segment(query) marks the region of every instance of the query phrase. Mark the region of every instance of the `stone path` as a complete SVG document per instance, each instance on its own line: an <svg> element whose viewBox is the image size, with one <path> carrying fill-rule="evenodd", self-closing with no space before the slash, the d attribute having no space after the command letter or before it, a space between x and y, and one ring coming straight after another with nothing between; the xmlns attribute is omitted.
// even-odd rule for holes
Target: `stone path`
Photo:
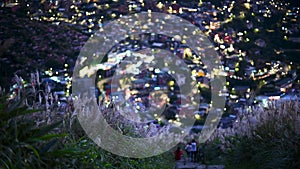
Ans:
<svg viewBox="0 0 300 169"><path fill-rule="evenodd" d="M207 165L196 163L195 163L188 161L180 160L182 161L177 161L174 169L225 169L225 166L223 165Z"/></svg>

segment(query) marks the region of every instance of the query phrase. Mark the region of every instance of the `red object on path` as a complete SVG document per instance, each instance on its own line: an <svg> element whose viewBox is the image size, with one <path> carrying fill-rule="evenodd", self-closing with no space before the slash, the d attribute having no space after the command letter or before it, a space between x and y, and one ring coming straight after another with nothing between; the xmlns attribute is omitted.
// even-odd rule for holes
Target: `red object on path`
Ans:
<svg viewBox="0 0 300 169"><path fill-rule="evenodd" d="M178 146L178 149L174 151L175 157L176 162L177 161L181 160L182 154L183 156L183 152Z"/></svg>

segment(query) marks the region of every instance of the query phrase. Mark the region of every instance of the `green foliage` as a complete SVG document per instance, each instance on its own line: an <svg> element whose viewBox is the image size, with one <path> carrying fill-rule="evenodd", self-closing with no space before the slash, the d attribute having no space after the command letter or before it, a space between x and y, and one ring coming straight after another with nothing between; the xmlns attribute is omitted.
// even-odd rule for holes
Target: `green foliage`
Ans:
<svg viewBox="0 0 300 169"><path fill-rule="evenodd" d="M151 168L168 169L173 167L173 154L171 151L155 157L143 159L136 159L121 157L110 153L102 149L85 135L77 120L67 119L65 117L63 124L61 121L57 122L52 121L50 124L43 124L38 126L34 120L34 116L41 113L41 110L31 110L23 106L22 107L23 100L12 102L7 102L7 98L0 98L0 117L1 115L0 128L1 132L0 139L0 168L6 169L21 168L28 168L32 169L37 168L64 168L80 169L84 168L107 169L117 169L121 168L128 169L146 169ZM123 130L127 132L125 134L133 135L131 129L126 127ZM66 127L68 126L73 126L70 128Z"/></svg>
<svg viewBox="0 0 300 169"><path fill-rule="evenodd" d="M223 130L221 135L220 135L213 141L209 143L205 152L207 161L212 163L217 161L226 164L226 168L233 169L239 168L248 169L258 168L263 169L286 169L299 168L300 162L300 151L299 112L299 103L296 102L277 103L275 107L270 106L268 110L255 112L255 114L260 113L266 113L260 117L262 118L250 116L243 118L243 122L244 126L239 126L239 128L249 128L249 130L244 129L239 131L236 128L234 134L227 132L231 130ZM252 122L248 124L244 122L249 119L253 120L254 119L258 120L255 127ZM240 131L248 132L248 134L240 133Z"/></svg>
<svg viewBox="0 0 300 169"><path fill-rule="evenodd" d="M83 150L85 151L78 155L74 155L72 159L72 163L66 161L65 168L87 168L104 169L102 168L109 169L117 169L121 168L128 169L147 169L151 168L156 169L156 168L163 169L167 169L172 168L175 163L173 159L173 150L160 155L154 157L141 159L128 158L115 155L103 149L98 146L91 140L85 135L77 135L78 131L82 130L76 120L75 124L69 132L73 137L69 137L68 143L66 144L65 148L70 149L70 148L79 150ZM124 135L125 134L132 137L138 137L129 126L125 126L121 129Z"/></svg>
<svg viewBox="0 0 300 169"><path fill-rule="evenodd" d="M49 153L54 152L53 147L54 149L60 138L64 137L66 134L58 134L53 132L60 124L60 122L49 125L42 126L37 128L35 123L31 118L33 113L38 112L35 110L30 110L25 107L21 107L21 101L14 103L6 103L5 99L1 97L1 102L4 103L0 105L0 115L1 119L0 126L1 133L0 140L0 147L1 151L0 156L1 157L0 166L2 168L48 168L44 166L46 166L52 157Z"/></svg>
<svg viewBox="0 0 300 169"><path fill-rule="evenodd" d="M86 137L82 137L81 139L77 140L73 140L74 142L70 142L65 146L63 150L57 151L57 153L64 153L69 150L74 154L68 152L72 158L68 158L64 157L60 159L62 163L63 168L74 168L79 169L83 168L104 169L102 168L109 169L117 169L121 168L128 169L147 169L151 168L156 169L156 168L163 169L167 169L172 168L174 163L173 160L173 155L171 152L167 152L161 155L154 157L143 159L137 159L122 157L113 154L102 149L93 142L93 141ZM55 154L58 155L60 154Z"/></svg>
<svg viewBox="0 0 300 169"><path fill-rule="evenodd" d="M205 148L203 149L205 157L205 160L204 160L206 164L222 164L222 162L220 158L220 156L222 152L220 148L221 143L219 139L215 139L217 140L213 140L215 141L205 146Z"/></svg>

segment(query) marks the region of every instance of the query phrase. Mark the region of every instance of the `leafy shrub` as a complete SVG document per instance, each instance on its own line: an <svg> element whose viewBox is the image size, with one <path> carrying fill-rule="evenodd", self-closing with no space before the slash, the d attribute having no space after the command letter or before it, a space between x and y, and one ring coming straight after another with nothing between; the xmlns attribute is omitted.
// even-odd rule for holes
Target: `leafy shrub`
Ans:
<svg viewBox="0 0 300 169"><path fill-rule="evenodd" d="M61 138L62 138L66 135L55 132L58 126L62 123L60 122L53 123L49 125L37 126L34 120L32 120L32 114L38 111L34 110L31 110L21 105L22 100L14 103L7 103L5 98L1 98L0 111L0 115L1 119L0 126L1 133L0 140L0 158L0 168L46 168L57 162L53 160L53 154L55 153L57 144Z"/></svg>
<svg viewBox="0 0 300 169"><path fill-rule="evenodd" d="M209 145L207 151L217 151L215 147L218 147L220 154L221 161L227 164L227 168L258 168L263 169L294 168L298 168L300 164L300 103L293 101L287 102L277 102L272 103L266 108L254 108L249 111L244 111L239 114L237 122L233 126L232 128L222 129L217 130L209 141ZM209 156L208 154L207 159L212 162L217 157Z"/></svg>
<svg viewBox="0 0 300 169"><path fill-rule="evenodd" d="M168 169L174 167L173 150L157 156L144 159L136 159L121 157L113 154L102 149L91 140L87 136L78 121L76 111L74 111L72 98L67 98L67 102L61 106L57 97L48 86L42 87L39 80L39 72L31 74L31 84L36 84L26 87L21 77L16 75L15 78L19 90L9 99L3 97L1 100L0 110L1 122L0 126L2 134L0 140L1 141L0 168L70 168L74 169L89 168L96 168L115 169L119 168L132 169L144 169L153 168ZM143 127L131 122L120 115L120 113L110 106L106 109L105 105L100 105L101 111L111 127L125 135L135 137L150 137L158 132L155 126L150 125L146 130ZM0 97L4 93L0 89ZM78 103L84 106L84 103Z"/></svg>
<svg viewBox="0 0 300 169"><path fill-rule="evenodd" d="M121 157L110 153L102 149L86 136L77 119L75 114L66 109L62 111L70 115L57 115L58 107L53 107L56 103L49 103L49 107L37 104L44 109L38 110L34 110L26 105L26 100L17 98L9 101L6 97L2 97L0 101L0 114L1 118L0 127L1 132L0 141L0 168L70 168L74 169L89 168L99 168L111 169L124 168L129 169L168 168L172 168L173 164L173 154L171 151L155 157L143 159L136 159ZM121 126L122 132L128 135L137 135L130 125ZM71 105L68 105L64 108L68 108ZM70 102L66 104L72 104Z"/></svg>

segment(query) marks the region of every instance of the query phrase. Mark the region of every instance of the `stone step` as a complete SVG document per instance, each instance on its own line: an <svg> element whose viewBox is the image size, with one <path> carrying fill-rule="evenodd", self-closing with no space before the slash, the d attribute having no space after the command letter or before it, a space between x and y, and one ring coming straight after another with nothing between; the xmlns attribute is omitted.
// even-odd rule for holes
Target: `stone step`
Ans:
<svg viewBox="0 0 300 169"><path fill-rule="evenodd" d="M195 163L183 161L180 161L176 162L176 164L175 169L225 169L225 166L223 165L207 165Z"/></svg>
<svg viewBox="0 0 300 169"><path fill-rule="evenodd" d="M197 169L198 164L197 166L197 164L187 163L188 164L181 163L177 164L179 163L177 163L175 167L175 169Z"/></svg>
<svg viewBox="0 0 300 169"><path fill-rule="evenodd" d="M197 166L197 169L225 169L225 166L223 165L201 165Z"/></svg>

